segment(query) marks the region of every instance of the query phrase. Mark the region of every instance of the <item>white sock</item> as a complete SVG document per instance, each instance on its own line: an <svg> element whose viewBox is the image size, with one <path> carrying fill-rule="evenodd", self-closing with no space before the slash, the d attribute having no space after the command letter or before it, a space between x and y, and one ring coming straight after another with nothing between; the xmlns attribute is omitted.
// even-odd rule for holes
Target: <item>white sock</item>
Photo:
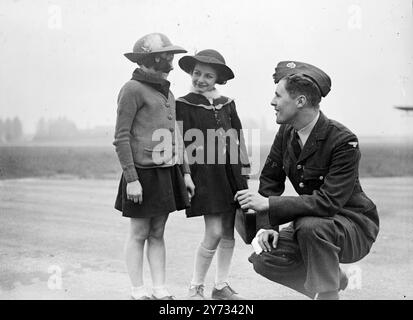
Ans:
<svg viewBox="0 0 413 320"><path fill-rule="evenodd" d="M167 289L166 290L165 286L156 286L158 287L153 287L153 294L157 299L162 298L167 296L171 296L171 295Z"/></svg>
<svg viewBox="0 0 413 320"><path fill-rule="evenodd" d="M150 297L148 296L150 296L144 285L137 287L132 286L131 289L131 294L133 298L140 298L144 296Z"/></svg>
<svg viewBox="0 0 413 320"><path fill-rule="evenodd" d="M219 289L219 290L228 285L228 277L230 269L230 266L234 250L235 243L235 239L226 239L222 238L218 246L217 253L217 266L215 282L215 288Z"/></svg>
<svg viewBox="0 0 413 320"><path fill-rule="evenodd" d="M191 286L199 285L204 284L206 275L211 263L216 250L210 250L204 247L205 246L201 243L198 248L197 251L195 259L193 277L191 281Z"/></svg>

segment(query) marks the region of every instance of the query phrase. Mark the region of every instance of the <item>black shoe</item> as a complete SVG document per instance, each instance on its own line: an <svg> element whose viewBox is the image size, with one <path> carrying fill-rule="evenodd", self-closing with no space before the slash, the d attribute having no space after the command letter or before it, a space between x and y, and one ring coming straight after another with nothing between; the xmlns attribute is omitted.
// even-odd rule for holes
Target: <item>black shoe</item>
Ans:
<svg viewBox="0 0 413 320"><path fill-rule="evenodd" d="M340 276L339 291L341 290L345 290L347 288L348 284L348 278L345 272L340 269Z"/></svg>
<svg viewBox="0 0 413 320"><path fill-rule="evenodd" d="M217 300L245 300L245 299L238 295L238 293L233 290L229 285L226 285L224 288L220 289L214 288L211 295L212 299Z"/></svg>
<svg viewBox="0 0 413 320"><path fill-rule="evenodd" d="M174 296L170 295L171 296L166 296L159 298L155 297L157 296L152 295L152 300L175 300Z"/></svg>

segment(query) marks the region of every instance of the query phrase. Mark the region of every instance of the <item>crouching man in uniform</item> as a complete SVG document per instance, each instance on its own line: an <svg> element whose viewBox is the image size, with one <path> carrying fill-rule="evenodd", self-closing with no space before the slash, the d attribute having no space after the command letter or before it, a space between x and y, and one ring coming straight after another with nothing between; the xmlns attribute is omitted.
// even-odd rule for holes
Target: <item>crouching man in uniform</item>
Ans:
<svg viewBox="0 0 413 320"><path fill-rule="evenodd" d="M276 121L280 126L261 174L258 194L248 190L239 191L235 196L243 209L252 209L257 211L260 218L267 216L269 224L257 233L258 242L263 251L260 255L254 254L250 258L256 272L271 280L292 288L312 298L321 299L339 299L339 290L344 290L348 282L346 275L340 268L340 263L354 263L368 254L379 230L379 220L376 206L364 193L359 181L358 166L360 158L358 139L350 130L336 121L329 119L320 111L319 102L329 93L331 86L330 77L320 69L309 64L299 62L283 61L278 64L273 75L276 86L275 96L271 103L276 113ZM297 246L299 261L293 265L277 265L282 259L273 259L277 253L277 240L281 245L282 234L291 235L291 242ZM299 196L281 196L284 191L287 176ZM278 233L278 226L289 222L290 225Z"/></svg>

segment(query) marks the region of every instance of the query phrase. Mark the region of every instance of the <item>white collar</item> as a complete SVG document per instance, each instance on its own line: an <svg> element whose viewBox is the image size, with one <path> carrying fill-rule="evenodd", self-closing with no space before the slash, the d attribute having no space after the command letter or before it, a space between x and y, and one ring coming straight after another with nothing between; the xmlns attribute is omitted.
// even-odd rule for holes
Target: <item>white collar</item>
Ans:
<svg viewBox="0 0 413 320"><path fill-rule="evenodd" d="M222 96L221 95L217 89L215 87L213 90L202 93L197 92L193 86L191 86L190 91L191 92L196 93L202 95L212 104L213 104L213 100L218 98Z"/></svg>
<svg viewBox="0 0 413 320"><path fill-rule="evenodd" d="M318 112L314 119L308 124L303 128L298 131L297 132L299 136L303 147L305 144L312 131L318 120L320 115L320 114L319 110Z"/></svg>

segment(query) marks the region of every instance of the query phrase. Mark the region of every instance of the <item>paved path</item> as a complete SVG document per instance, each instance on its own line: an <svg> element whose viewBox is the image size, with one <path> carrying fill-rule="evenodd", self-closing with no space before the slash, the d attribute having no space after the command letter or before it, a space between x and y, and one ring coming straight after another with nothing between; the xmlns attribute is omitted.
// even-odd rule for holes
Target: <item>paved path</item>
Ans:
<svg viewBox="0 0 413 320"><path fill-rule="evenodd" d="M123 259L123 249L128 229L128 221L112 208L118 181L106 180L49 179L0 180L0 299L128 299L130 285ZM413 293L413 249L413 178L367 178L362 180L363 189L379 206L381 221L381 233L369 256L360 262L352 265L343 265L344 269L351 273L351 287L342 294L342 299L413 299ZM203 233L203 218L187 219L182 211L171 214L166 230L167 256L167 278L172 293L179 299L184 299L191 275L194 253ZM303 296L257 275L247 259L252 251L251 246L243 244L237 234L237 241L230 280L234 288L248 299L303 299ZM206 294L210 293L215 267L215 260L207 277ZM150 284L149 271L145 263L145 280ZM289 186L286 194L295 194ZM252 180L252 188L257 188L257 182Z"/></svg>

